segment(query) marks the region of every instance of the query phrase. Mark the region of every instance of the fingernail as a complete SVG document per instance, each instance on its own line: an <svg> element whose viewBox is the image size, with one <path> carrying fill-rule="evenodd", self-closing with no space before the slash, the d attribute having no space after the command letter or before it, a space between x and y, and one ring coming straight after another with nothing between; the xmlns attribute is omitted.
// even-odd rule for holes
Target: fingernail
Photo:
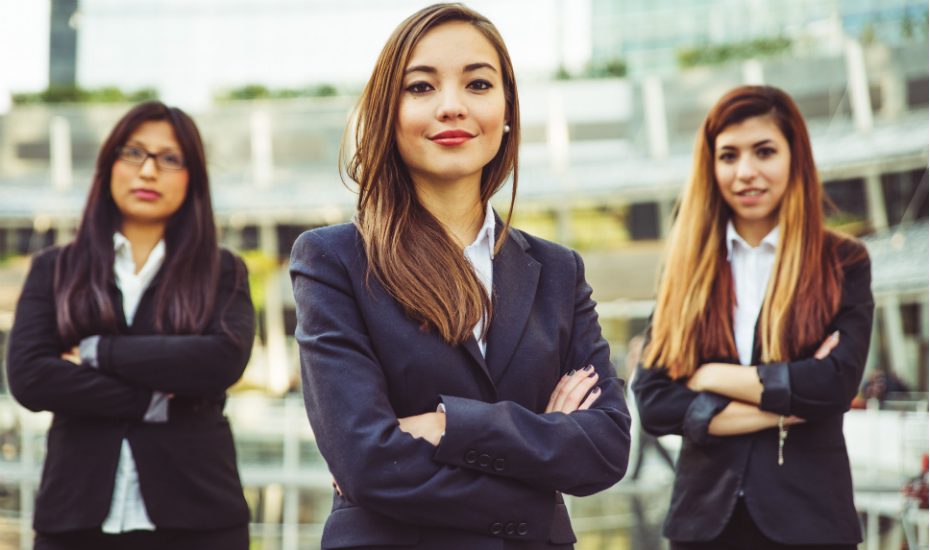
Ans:
<svg viewBox="0 0 930 550"><path fill-rule="evenodd" d="M576 371L573 369L566 374L566 376L572 376Z"/></svg>
<svg viewBox="0 0 930 550"><path fill-rule="evenodd" d="M592 371L594 368L594 366L590 364L583 369L586 371Z"/></svg>
<svg viewBox="0 0 930 550"><path fill-rule="evenodd" d="M586 377L591 378L592 378L596 376L597 374L596 372L592 372Z"/></svg>
<svg viewBox="0 0 930 550"><path fill-rule="evenodd" d="M834 332L832 336L833 336L834 339L839 339L840 335L839 331L838 330Z"/></svg>
<svg viewBox="0 0 930 550"><path fill-rule="evenodd" d="M601 391L600 387L596 387L592 392L593 395L596 395L600 393Z"/></svg>

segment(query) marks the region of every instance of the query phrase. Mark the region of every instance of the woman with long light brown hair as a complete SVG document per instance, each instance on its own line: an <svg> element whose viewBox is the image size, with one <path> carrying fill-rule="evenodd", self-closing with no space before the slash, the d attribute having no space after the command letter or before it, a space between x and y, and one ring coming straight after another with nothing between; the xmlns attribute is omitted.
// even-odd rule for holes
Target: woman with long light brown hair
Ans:
<svg viewBox="0 0 930 550"><path fill-rule="evenodd" d="M842 427L844 415L858 389L868 350L874 306L870 288L870 264L863 245L825 228L822 209L823 197L805 124L793 100L781 90L766 86L744 86L726 93L711 110L697 136L692 175L684 191L670 237L644 357L633 385L645 429L657 435L676 434L684 436L671 503L664 530L674 549L769 548L853 549L861 539Z"/></svg>
<svg viewBox="0 0 930 550"><path fill-rule="evenodd" d="M439 4L422 9L400 24L386 44L361 98L347 173L360 189L355 222L303 233L294 246L290 266L296 301L305 403L316 440L335 480L334 507L322 534L322 548L381 547L464 549L501 548L538 549L571 548L575 539L560 492L590 494L615 484L625 473L629 446L629 417L578 254L520 231L498 217L488 202L511 175L515 194L520 130L518 98L511 61L499 33L485 17L458 4Z"/></svg>

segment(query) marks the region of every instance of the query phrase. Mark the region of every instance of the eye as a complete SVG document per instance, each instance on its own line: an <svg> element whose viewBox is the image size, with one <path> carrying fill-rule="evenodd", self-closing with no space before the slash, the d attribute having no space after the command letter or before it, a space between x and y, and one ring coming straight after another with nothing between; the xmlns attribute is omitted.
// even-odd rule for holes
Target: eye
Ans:
<svg viewBox="0 0 930 550"><path fill-rule="evenodd" d="M725 163L729 163L736 160L736 154L731 151L724 151L718 155L718 161Z"/></svg>
<svg viewBox="0 0 930 550"><path fill-rule="evenodd" d="M162 164L169 167L174 168L180 168L184 166L184 161L180 154L176 153L170 152L159 155L159 159Z"/></svg>
<svg viewBox="0 0 930 550"><path fill-rule="evenodd" d="M758 157L763 159L768 158L776 154L777 151L772 147L765 146L767 147L762 147L757 149L756 153Z"/></svg>
<svg viewBox="0 0 930 550"><path fill-rule="evenodd" d="M415 94L423 94L433 90L433 86L426 82L422 81L418 81L413 83L406 87L406 91Z"/></svg>
<svg viewBox="0 0 930 550"><path fill-rule="evenodd" d="M486 80L482 79L478 79L470 82L467 87L470 89L478 91L482 91L491 89L494 86Z"/></svg>
<svg viewBox="0 0 930 550"><path fill-rule="evenodd" d="M125 160L134 161L144 161L147 155L142 149L134 146L124 146L120 151L119 156Z"/></svg>

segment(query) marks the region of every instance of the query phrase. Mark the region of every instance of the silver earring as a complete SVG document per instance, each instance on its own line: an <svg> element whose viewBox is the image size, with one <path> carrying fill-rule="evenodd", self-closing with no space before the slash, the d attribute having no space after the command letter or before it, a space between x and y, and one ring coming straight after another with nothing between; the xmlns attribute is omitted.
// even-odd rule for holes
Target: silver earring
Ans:
<svg viewBox="0 0 930 550"><path fill-rule="evenodd" d="M503 128L503 132L505 133L509 133L511 130L511 128L509 124L505 124Z"/></svg>

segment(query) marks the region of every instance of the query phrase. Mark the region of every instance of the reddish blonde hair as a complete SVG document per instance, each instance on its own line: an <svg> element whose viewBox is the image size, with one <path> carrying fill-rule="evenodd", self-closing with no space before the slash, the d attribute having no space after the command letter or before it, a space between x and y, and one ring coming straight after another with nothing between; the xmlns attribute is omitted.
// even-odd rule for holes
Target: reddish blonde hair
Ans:
<svg viewBox="0 0 930 550"><path fill-rule="evenodd" d="M826 335L824 330L839 308L843 273L836 250L843 238L825 229L823 218L823 196L804 119L792 99L781 90L768 86L741 86L725 94L709 112L696 138L692 173L679 202L678 213L667 242L663 270L660 277L650 342L643 362L648 366L664 366L673 378L689 377L704 359L737 358L732 317L735 301L731 269L726 258L725 227L732 213L719 191L714 176L714 147L717 136L729 126L757 116L771 117L789 143L791 160L789 182L778 212L779 241L774 264L759 319L762 362L782 361L809 355Z"/></svg>

